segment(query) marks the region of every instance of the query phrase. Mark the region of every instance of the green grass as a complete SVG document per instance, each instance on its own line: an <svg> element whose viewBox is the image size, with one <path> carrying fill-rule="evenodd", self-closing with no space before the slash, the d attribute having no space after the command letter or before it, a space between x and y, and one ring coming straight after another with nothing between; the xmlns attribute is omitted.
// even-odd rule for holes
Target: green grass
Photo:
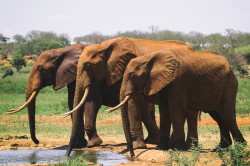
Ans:
<svg viewBox="0 0 250 166"><path fill-rule="evenodd" d="M238 78L239 86L237 95L236 104L236 113L239 114L249 114L250 112L250 79L242 78Z"/></svg>

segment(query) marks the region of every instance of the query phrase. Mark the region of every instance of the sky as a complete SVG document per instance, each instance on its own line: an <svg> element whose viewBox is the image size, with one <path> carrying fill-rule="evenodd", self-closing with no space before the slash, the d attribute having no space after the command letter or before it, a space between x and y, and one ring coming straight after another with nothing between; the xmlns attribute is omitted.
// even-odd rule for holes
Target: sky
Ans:
<svg viewBox="0 0 250 166"><path fill-rule="evenodd" d="M99 32L105 35L113 35L119 32L132 31L130 30L150 31L149 27L152 26L158 27L158 30L163 30L180 31L186 33L193 31L200 32L204 34L219 33L224 34L226 29L233 29L250 33L250 0L0 0L0 33L7 37L12 37L17 34L26 35L32 30L51 31L60 34L68 34L71 39L89 34L93 32Z"/></svg>

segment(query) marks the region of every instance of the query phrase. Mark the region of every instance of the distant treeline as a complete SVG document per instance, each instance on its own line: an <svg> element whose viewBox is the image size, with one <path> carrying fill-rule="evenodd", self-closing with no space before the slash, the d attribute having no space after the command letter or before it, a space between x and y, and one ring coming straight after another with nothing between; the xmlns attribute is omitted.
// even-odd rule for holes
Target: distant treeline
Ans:
<svg viewBox="0 0 250 166"><path fill-rule="evenodd" d="M206 35L199 32L193 31L189 33L185 33L181 32L165 30L158 30L158 27L154 26L149 26L150 32L144 32L136 30L133 31L119 32L113 35L104 35L98 32L94 32L90 34L83 36L76 37L72 40L76 43L93 44L102 42L109 39L123 36L124 37L129 37L160 41L165 40L177 40L182 41L192 46L195 50L199 51L208 50L213 50L218 52L222 54L228 58L230 62L236 69L240 70L246 67L247 63L250 63L250 33L243 32L232 29L226 29L223 35L221 33L217 33ZM59 48L67 46L71 44L69 36L66 34L61 34L59 35L53 32L31 31L25 36L17 34L12 37L12 40L0 33L0 55L5 58L9 56L39 55L43 51L55 48Z"/></svg>

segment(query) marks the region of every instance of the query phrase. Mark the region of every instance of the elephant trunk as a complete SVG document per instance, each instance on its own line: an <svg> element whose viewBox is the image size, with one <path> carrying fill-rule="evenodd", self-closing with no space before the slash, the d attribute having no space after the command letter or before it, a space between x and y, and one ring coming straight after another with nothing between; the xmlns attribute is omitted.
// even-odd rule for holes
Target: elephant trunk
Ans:
<svg viewBox="0 0 250 166"><path fill-rule="evenodd" d="M69 156L74 147L76 143L76 139L79 137L82 137L79 135L78 137L78 129L79 131L81 127L79 127L80 124L82 119L80 118L83 118L81 114L81 109L74 109L76 110L73 113L73 117L72 115L73 122L72 126L71 135L70 139L69 146L65 155L68 156ZM78 105L79 107L77 108L81 108L82 106L83 105L79 106L79 104L84 97L83 96L83 88L77 84L76 85L74 100L74 104L73 107L76 108ZM86 89L85 91L84 96L86 95ZM84 100L86 100L85 98Z"/></svg>
<svg viewBox="0 0 250 166"><path fill-rule="evenodd" d="M34 97L27 107L28 109L29 125L31 137L33 141L35 144L39 144L39 140L36 138L35 125L35 117L36 97ZM26 90L26 100L29 100L31 97L32 96L30 91L28 90ZM37 94L38 92L37 90L35 93ZM34 93L34 92L32 93L33 95Z"/></svg>
<svg viewBox="0 0 250 166"><path fill-rule="evenodd" d="M135 156L133 148L133 143L132 136L130 130L130 124L128 114L128 102L124 102L126 103L121 107L121 111L122 119L123 127L125 135L125 136L127 143L127 148L129 149L131 157L134 157ZM121 99L125 98L124 97L124 95L121 95Z"/></svg>

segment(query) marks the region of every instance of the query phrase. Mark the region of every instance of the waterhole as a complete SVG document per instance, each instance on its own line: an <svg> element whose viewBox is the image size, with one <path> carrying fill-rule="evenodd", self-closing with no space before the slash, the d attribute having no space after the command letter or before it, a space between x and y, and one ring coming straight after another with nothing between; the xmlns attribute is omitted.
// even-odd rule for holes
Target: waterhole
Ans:
<svg viewBox="0 0 250 166"><path fill-rule="evenodd" d="M0 151L0 165L16 165L37 164L42 164L57 163L61 163L66 161L70 158L66 156L64 156L66 151L64 150L3 150L5 151ZM71 158L80 155L84 156L83 158L88 161L91 162L99 164L103 164L104 166L108 166L117 165L117 164L129 162L130 160L129 158L120 154L114 153L107 151L82 151L78 150L76 151L72 151L71 154Z"/></svg>

